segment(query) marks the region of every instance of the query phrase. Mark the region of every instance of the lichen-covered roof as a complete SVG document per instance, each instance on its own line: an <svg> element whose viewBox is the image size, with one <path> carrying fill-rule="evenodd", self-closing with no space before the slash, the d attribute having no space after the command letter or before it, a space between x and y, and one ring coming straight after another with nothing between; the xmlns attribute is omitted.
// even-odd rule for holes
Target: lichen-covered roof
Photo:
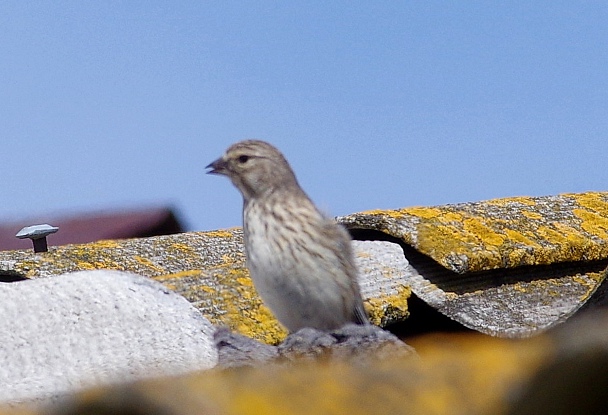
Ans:
<svg viewBox="0 0 608 415"><path fill-rule="evenodd" d="M608 263L608 193L591 192L587 193L542 197L519 197L425 208L421 207L382 211L378 210L353 214L337 219L352 230L369 230L382 232L401 241L410 266L407 279L413 293L442 313L468 327L493 335L512 337L527 336L563 321L571 316L591 298L605 280Z"/></svg>
<svg viewBox="0 0 608 415"><path fill-rule="evenodd" d="M75 271L98 269L109 269L127 271L153 278L186 298L214 324L225 325L238 332L269 343L279 343L287 334L263 303L257 294L248 273L243 252L242 232L240 228L206 232L196 232L146 238L101 241L88 244L50 247L49 252L35 253L31 250L0 252L0 275L14 279L19 277L34 278L47 277ZM382 325L405 319L408 313L407 304L409 290L402 279L407 263L401 253L401 249L393 244L385 243L389 246L380 247L367 245L363 251L356 250L359 267L363 271L362 290L371 319L375 324ZM376 258L382 252L390 254L380 263Z"/></svg>
<svg viewBox="0 0 608 415"><path fill-rule="evenodd" d="M393 210L376 210L358 213L338 218L349 228L371 229L384 232L401 240L450 270L459 273L482 271L501 268L512 268L527 265L539 265L563 262L599 260L608 257L608 192L590 192L579 194L567 194L543 197L517 197L431 207L416 207Z"/></svg>
<svg viewBox="0 0 608 415"><path fill-rule="evenodd" d="M363 212L338 219L352 230L364 229L381 232L401 242L402 246L384 247L390 255L380 261L375 247L367 246L356 253L362 274L362 291L373 323L383 325L404 320L408 314L408 300L411 292L442 313L467 327L493 335L511 337L529 336L566 320L591 300L603 296L608 289L603 284L608 264L608 193L592 192L544 197L522 197L435 207ZM185 297L215 324L224 324L241 333L271 343L278 343L286 334L256 294L244 262L242 234L239 228L207 232L197 232L137 239L104 241L88 244L51 247L48 253L25 251L0 252L0 276L36 278L89 269L112 269L129 271L156 279Z"/></svg>

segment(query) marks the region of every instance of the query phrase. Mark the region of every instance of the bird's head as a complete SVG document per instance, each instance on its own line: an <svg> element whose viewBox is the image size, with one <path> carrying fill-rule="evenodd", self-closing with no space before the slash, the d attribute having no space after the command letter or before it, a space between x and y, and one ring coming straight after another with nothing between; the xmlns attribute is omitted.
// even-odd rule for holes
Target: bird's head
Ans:
<svg viewBox="0 0 608 415"><path fill-rule="evenodd" d="M207 173L227 176L242 194L245 200L260 196L270 191L294 188L299 190L299 185L291 168L281 152L267 142L256 140L246 140L234 144L227 149L223 156L213 162L206 167L212 169Z"/></svg>

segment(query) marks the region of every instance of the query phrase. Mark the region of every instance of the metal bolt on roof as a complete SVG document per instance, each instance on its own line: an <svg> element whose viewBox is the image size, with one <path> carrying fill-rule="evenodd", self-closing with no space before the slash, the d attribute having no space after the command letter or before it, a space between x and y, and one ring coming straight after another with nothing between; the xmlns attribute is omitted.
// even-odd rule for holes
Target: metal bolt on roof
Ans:
<svg viewBox="0 0 608 415"><path fill-rule="evenodd" d="M42 224L40 225L34 225L25 227L20 230L16 235L17 238L22 239L32 239L34 247L34 252L47 252L48 248L46 238L47 236L56 232L60 229L59 228L46 224Z"/></svg>

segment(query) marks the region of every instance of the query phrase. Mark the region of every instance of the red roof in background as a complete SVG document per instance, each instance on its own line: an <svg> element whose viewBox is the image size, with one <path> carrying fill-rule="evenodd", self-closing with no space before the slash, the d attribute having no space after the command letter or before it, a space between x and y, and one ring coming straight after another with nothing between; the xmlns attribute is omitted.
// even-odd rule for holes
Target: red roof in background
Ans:
<svg viewBox="0 0 608 415"><path fill-rule="evenodd" d="M49 247L77 243L84 243L107 239L118 239L164 235L183 232L185 227L180 223L172 209L168 208L149 208L139 210L105 211L105 212L78 214L63 217L32 219L10 223L0 224L0 250L31 249L33 243L29 240L20 240L15 237L16 233L25 226L47 223L59 227L59 231L47 237Z"/></svg>

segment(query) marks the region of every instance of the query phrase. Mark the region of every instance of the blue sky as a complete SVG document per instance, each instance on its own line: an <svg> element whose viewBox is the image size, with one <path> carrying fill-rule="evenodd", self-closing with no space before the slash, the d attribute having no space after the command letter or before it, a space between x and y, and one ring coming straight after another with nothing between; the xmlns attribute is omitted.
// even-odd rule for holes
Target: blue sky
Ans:
<svg viewBox="0 0 608 415"><path fill-rule="evenodd" d="M265 139L283 150L307 193L327 213L337 215L370 209L443 204L510 196L608 190L608 2L537 1L487 2L326 1L246 2L220 1L145 2L127 1L6 1L0 4L0 155L0 220L168 204L174 206L192 231L241 225L241 197L226 179L205 175L204 167L234 142L247 138Z"/></svg>

